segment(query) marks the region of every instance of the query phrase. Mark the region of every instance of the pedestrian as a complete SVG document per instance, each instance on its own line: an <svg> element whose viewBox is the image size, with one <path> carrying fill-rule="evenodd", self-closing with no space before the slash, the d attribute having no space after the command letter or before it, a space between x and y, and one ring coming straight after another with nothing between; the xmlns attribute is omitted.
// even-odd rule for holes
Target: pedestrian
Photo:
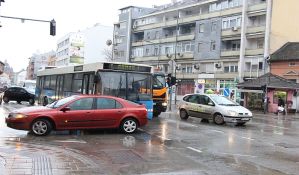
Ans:
<svg viewBox="0 0 299 175"><path fill-rule="evenodd" d="M285 115L286 114L285 109L285 104L284 100L280 97L278 99L278 105L277 114L280 112L284 113L282 114Z"/></svg>

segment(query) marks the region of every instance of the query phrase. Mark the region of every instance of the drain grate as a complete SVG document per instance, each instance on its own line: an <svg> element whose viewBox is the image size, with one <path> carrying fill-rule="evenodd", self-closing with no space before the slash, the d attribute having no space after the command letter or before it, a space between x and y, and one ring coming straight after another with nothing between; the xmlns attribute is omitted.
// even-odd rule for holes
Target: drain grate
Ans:
<svg viewBox="0 0 299 175"><path fill-rule="evenodd" d="M130 150L121 150L119 151L113 151L105 152L111 159L113 164L118 164L135 163L142 162L145 160L142 157Z"/></svg>

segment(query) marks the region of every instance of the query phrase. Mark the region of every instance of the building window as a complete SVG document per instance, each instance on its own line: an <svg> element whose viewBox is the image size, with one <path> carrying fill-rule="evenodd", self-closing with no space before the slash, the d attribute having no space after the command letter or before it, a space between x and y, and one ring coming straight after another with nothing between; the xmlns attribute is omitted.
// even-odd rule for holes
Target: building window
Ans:
<svg viewBox="0 0 299 175"><path fill-rule="evenodd" d="M202 49L202 43L198 43L198 51L199 53Z"/></svg>
<svg viewBox="0 0 299 175"><path fill-rule="evenodd" d="M216 22L212 22L212 23L211 31L213 31L211 32L216 31L217 27L217 23Z"/></svg>
<svg viewBox="0 0 299 175"><path fill-rule="evenodd" d="M154 51L154 56L158 56L159 54L159 48L155 48Z"/></svg>
<svg viewBox="0 0 299 175"><path fill-rule="evenodd" d="M121 22L120 25L120 29L124 29L127 28L127 23L125 22Z"/></svg>
<svg viewBox="0 0 299 175"><path fill-rule="evenodd" d="M260 49L264 48L264 40L262 39L258 40L257 41L257 48Z"/></svg>
<svg viewBox="0 0 299 175"><path fill-rule="evenodd" d="M259 62L259 70L263 70L263 62Z"/></svg>
<svg viewBox="0 0 299 175"><path fill-rule="evenodd" d="M199 24L199 33L203 33L204 31L204 24Z"/></svg>
<svg viewBox="0 0 299 175"><path fill-rule="evenodd" d="M155 34L155 39L159 39L160 38L160 34L159 31L156 31Z"/></svg>
<svg viewBox="0 0 299 175"><path fill-rule="evenodd" d="M215 41L211 41L210 51L211 49L211 51L215 51L216 49L216 42Z"/></svg>
<svg viewBox="0 0 299 175"><path fill-rule="evenodd" d="M224 68L224 72L227 73L229 72L229 66L225 66Z"/></svg>
<svg viewBox="0 0 299 175"><path fill-rule="evenodd" d="M150 49L146 48L145 55L148 56L149 56L149 50Z"/></svg>
<svg viewBox="0 0 299 175"><path fill-rule="evenodd" d="M296 66L296 63L295 62L291 62L290 61L289 66Z"/></svg>

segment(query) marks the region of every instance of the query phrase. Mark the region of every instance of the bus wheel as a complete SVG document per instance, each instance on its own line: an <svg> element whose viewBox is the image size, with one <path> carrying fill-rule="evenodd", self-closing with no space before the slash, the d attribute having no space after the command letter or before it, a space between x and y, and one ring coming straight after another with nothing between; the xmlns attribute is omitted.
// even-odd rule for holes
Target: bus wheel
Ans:
<svg viewBox="0 0 299 175"><path fill-rule="evenodd" d="M153 117L157 117L162 113L160 112L154 112L153 115Z"/></svg>
<svg viewBox="0 0 299 175"><path fill-rule="evenodd" d="M48 104L48 98L45 96L43 99L43 106L49 105Z"/></svg>
<svg viewBox="0 0 299 175"><path fill-rule="evenodd" d="M35 101L34 99L29 99L29 103L30 105L34 105Z"/></svg>

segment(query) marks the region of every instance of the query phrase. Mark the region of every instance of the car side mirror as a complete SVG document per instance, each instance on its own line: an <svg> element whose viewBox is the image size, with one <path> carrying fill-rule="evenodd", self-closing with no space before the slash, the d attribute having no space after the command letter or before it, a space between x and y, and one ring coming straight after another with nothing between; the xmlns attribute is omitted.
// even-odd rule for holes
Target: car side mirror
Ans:
<svg viewBox="0 0 299 175"><path fill-rule="evenodd" d="M207 104L210 106L215 106L214 103L210 102Z"/></svg>
<svg viewBox="0 0 299 175"><path fill-rule="evenodd" d="M70 111L71 110L70 107L65 107L60 110L63 112Z"/></svg>

